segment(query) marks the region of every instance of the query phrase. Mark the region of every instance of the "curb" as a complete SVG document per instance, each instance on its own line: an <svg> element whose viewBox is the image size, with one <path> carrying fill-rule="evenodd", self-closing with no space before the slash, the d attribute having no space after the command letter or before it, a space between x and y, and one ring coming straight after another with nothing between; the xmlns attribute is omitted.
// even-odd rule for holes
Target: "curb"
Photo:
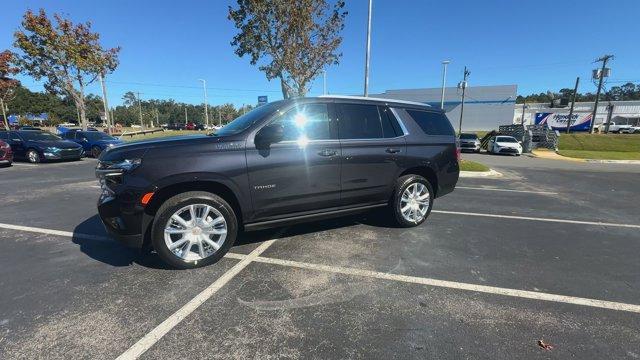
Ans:
<svg viewBox="0 0 640 360"><path fill-rule="evenodd" d="M640 165L640 160L618 160L596 159L587 159L575 158L564 156L556 152L549 151L548 153L542 152L532 151L530 156L539 158L544 159L559 160L575 162L591 163L614 164L625 164Z"/></svg>
<svg viewBox="0 0 640 360"><path fill-rule="evenodd" d="M460 171L459 177L462 178L498 178L503 176L503 174L499 172L492 169L488 170L490 171L481 172L471 171Z"/></svg>
<svg viewBox="0 0 640 360"><path fill-rule="evenodd" d="M640 160L612 160L592 159L585 159L586 162L591 163L601 163L622 164L629 164L640 165Z"/></svg>

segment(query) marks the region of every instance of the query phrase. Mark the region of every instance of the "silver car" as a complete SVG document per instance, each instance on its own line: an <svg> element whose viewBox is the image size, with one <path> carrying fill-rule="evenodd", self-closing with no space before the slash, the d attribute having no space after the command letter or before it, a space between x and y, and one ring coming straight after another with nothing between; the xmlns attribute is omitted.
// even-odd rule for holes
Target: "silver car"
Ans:
<svg viewBox="0 0 640 360"><path fill-rule="evenodd" d="M460 133L459 138L460 147L461 151L467 151L480 152L481 143L477 135L473 133Z"/></svg>

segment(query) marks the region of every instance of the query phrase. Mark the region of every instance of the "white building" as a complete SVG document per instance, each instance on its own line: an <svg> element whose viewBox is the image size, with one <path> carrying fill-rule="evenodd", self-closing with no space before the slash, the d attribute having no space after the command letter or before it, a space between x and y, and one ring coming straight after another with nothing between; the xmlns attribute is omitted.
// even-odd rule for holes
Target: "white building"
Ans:
<svg viewBox="0 0 640 360"><path fill-rule="evenodd" d="M465 102L462 126L462 131L486 131L498 129L499 125L511 125L514 117L514 109L517 90L517 85L502 85L500 86L471 86L466 89ZM418 89L388 90L381 94L370 94L371 97L385 98L421 102L439 108L441 100L441 88L424 88ZM458 130L461 106L461 90L454 87L445 88L444 106L447 116L455 129Z"/></svg>

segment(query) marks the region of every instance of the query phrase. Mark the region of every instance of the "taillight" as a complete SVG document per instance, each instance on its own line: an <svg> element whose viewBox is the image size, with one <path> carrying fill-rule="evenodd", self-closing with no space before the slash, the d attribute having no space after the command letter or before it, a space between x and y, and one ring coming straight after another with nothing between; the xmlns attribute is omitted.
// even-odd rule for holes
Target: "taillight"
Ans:
<svg viewBox="0 0 640 360"><path fill-rule="evenodd" d="M461 150L460 141L458 140L456 140L456 157L458 161L460 161L462 160L461 155Z"/></svg>

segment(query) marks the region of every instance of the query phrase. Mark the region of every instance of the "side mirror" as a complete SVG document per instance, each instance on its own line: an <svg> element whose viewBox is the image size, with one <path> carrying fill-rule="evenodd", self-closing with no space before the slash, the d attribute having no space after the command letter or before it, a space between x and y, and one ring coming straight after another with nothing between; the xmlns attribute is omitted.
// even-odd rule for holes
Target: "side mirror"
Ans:
<svg viewBox="0 0 640 360"><path fill-rule="evenodd" d="M284 127L280 124L274 123L264 127L257 133L254 141L257 147L267 147L271 144L276 143L282 141L284 134Z"/></svg>
<svg viewBox="0 0 640 360"><path fill-rule="evenodd" d="M81 141L86 143L87 141L88 143L88 139L86 138L82 138Z"/></svg>

